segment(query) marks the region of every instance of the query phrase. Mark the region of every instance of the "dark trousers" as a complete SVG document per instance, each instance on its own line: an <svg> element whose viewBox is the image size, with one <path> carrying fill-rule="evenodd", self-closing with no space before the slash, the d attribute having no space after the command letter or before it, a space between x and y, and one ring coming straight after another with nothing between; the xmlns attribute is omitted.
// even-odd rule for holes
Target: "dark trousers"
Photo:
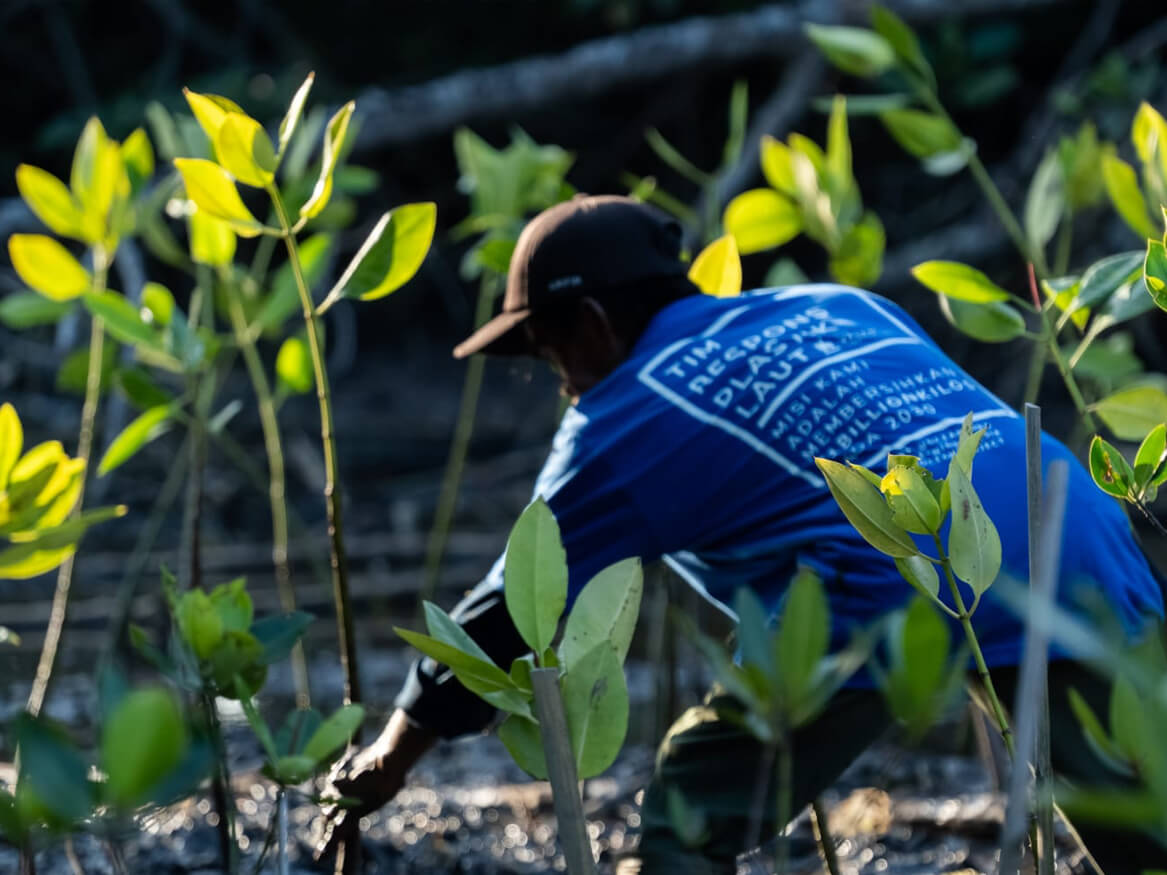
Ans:
<svg viewBox="0 0 1167 875"><path fill-rule="evenodd" d="M639 853L644 875L707 875L735 872L734 858L745 850L758 821L757 800L764 800L760 835L775 835L775 795L772 784L759 796L758 779L774 773L762 744L743 728L718 716L719 705L730 704L726 697L711 695L705 704L689 709L670 728L659 748L655 773L646 791L642 808L642 831ZM792 813L801 811L833 783L846 767L893 724L879 692L870 690L845 690L838 692L821 716L793 733ZM1086 786L1113 785L1120 780L1089 747L1070 708L1067 693L1075 687L1100 716L1108 713L1109 683L1074 662L1057 661L1049 669L1051 756L1056 773ZM1130 875L1167 866L1167 849L1140 832L1094 827L1084 823L1074 825L1107 875ZM679 793L688 807L700 813L706 827L697 846L688 848L675 833L668 800L671 789ZM1016 669L997 669L992 671L995 686L1007 707L1013 702L1017 676Z"/></svg>

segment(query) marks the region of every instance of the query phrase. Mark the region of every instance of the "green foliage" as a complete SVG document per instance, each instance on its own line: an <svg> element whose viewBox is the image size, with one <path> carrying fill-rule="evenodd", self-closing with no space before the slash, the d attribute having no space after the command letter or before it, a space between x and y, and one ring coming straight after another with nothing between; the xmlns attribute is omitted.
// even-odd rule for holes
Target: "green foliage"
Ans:
<svg viewBox="0 0 1167 875"><path fill-rule="evenodd" d="M631 558L604 569L585 585L567 619L558 650L551 649L567 598L567 562L555 518L544 501L537 498L517 520L507 544L504 595L509 615L532 652L514 662L509 673L497 666L457 623L435 605L424 604L429 636L397 627L394 631L424 654L447 666L467 689L509 715L499 728L499 737L520 767L537 778L548 776L542 736L533 706L534 692L531 677L532 666L557 670L575 767L580 777L595 776L609 767L621 748L627 729L629 703L623 665L638 614L643 585L640 561Z"/></svg>

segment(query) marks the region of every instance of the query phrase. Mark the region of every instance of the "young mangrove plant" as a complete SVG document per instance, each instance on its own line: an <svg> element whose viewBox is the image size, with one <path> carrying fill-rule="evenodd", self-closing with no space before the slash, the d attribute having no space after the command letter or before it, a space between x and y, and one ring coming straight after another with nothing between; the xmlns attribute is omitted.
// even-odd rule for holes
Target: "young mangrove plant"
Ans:
<svg viewBox="0 0 1167 875"><path fill-rule="evenodd" d="M623 665L638 617L643 585L640 561L632 557L602 570L581 589L559 635L558 630L568 596L568 565L555 517L543 499L535 499L513 527L506 549L504 596L509 615L531 652L514 660L507 671L497 665L449 615L430 602L424 606L428 635L399 628L395 631L424 654L449 667L463 686L508 715L498 729L498 736L521 768L536 778L551 780L561 841L571 875L590 875L596 868L580 800L578 780L600 774L613 763L622 746L628 726L629 700Z"/></svg>

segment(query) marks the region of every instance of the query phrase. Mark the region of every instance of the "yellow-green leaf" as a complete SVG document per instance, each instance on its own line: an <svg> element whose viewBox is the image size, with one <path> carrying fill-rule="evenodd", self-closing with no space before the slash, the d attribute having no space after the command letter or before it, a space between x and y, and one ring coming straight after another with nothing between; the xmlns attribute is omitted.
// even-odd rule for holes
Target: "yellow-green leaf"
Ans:
<svg viewBox="0 0 1167 875"><path fill-rule="evenodd" d="M942 295L939 300L940 309L946 320L963 333L982 342L995 343L1007 342L1023 335L1026 329L1024 317L1011 304L999 301L984 303L972 303ZM1086 309L1075 313L1072 318L1078 323L1078 313L1087 314Z"/></svg>
<svg viewBox="0 0 1167 875"><path fill-rule="evenodd" d="M106 798L116 806L131 807L142 802L150 791L161 783L180 762L188 747L188 732L179 704L173 693L161 686L130 691L118 704L103 727L101 739L102 767L107 777L104 789Z"/></svg>
<svg viewBox="0 0 1167 875"><path fill-rule="evenodd" d="M740 294L742 287L742 269L737 246L734 238L730 233L712 242L700 252L691 265L688 275L689 279L706 294L718 297L731 297Z"/></svg>
<svg viewBox="0 0 1167 875"><path fill-rule="evenodd" d="M167 287L159 283L151 281L145 284L142 291L142 299L143 317L148 316L150 321L155 324L164 327L169 324L176 305L173 295Z"/></svg>
<svg viewBox="0 0 1167 875"><path fill-rule="evenodd" d="M763 135L760 147L760 161L763 174L770 186L782 193L792 197L797 193L792 164L791 149L780 141L769 135Z"/></svg>
<svg viewBox="0 0 1167 875"><path fill-rule="evenodd" d="M83 219L82 233L87 241L95 244L104 241L115 196L128 194L129 182L118 145L108 137L100 121L94 116L86 125L76 147L71 171L70 184L73 194L81 208Z"/></svg>
<svg viewBox="0 0 1167 875"><path fill-rule="evenodd" d="M522 514L512 529L506 549L504 595L508 612L522 638L533 651L541 654L550 646L555 635L567 598L567 562L557 522L551 510L541 498L537 498Z"/></svg>
<svg viewBox="0 0 1167 875"><path fill-rule="evenodd" d="M1009 293L995 284L981 271L958 262L935 260L922 263L912 268L911 272L916 279L931 290L956 299L973 303L989 303L995 301L1007 301L1010 297Z"/></svg>
<svg viewBox="0 0 1167 875"><path fill-rule="evenodd" d="M282 156L298 124L309 92L314 82L314 73L310 72L304 81L299 87L293 97L286 113L280 124L278 132L278 143L279 155Z"/></svg>
<svg viewBox="0 0 1167 875"><path fill-rule="evenodd" d="M922 159L958 150L962 144L961 133L946 118L922 111L909 109L893 109L880 113L880 118L889 132L906 151L918 158Z"/></svg>
<svg viewBox="0 0 1167 875"><path fill-rule="evenodd" d="M155 166L154 153L149 138L144 129L138 127L123 142L120 147L121 158L129 178L132 192L137 193L153 174Z"/></svg>
<svg viewBox="0 0 1167 875"><path fill-rule="evenodd" d="M1108 195L1117 212L1132 230L1143 239L1155 236L1154 226L1150 219L1147 205L1134 170L1130 165L1110 152L1102 156L1102 173Z"/></svg>
<svg viewBox="0 0 1167 875"><path fill-rule="evenodd" d="M219 130L227 114L232 112L245 114L243 110L235 103L229 99L218 95L196 93L185 87L183 92L192 113L204 132L213 149L215 149Z"/></svg>
<svg viewBox="0 0 1167 875"><path fill-rule="evenodd" d="M1167 394L1157 386L1144 384L1124 388L1097 402L1092 408L1117 437L1123 440L1139 441L1155 426L1167 420Z"/></svg>
<svg viewBox="0 0 1167 875"><path fill-rule="evenodd" d="M179 158L173 162L183 178L188 196L200 210L205 211L209 216L228 222L236 233L245 237L257 236L264 229L243 203L231 175L219 165L204 159L193 159Z"/></svg>
<svg viewBox="0 0 1167 875"><path fill-rule="evenodd" d="M23 428L18 414L12 404L7 402L0 406L0 492L6 490L12 470L20 457L23 446Z"/></svg>
<svg viewBox="0 0 1167 875"><path fill-rule="evenodd" d="M1096 435L1093 439L1090 447L1089 460L1091 475L1097 486L1108 494L1121 499L1128 499L1132 494L1135 478L1134 472L1123 456L1115 447Z"/></svg>
<svg viewBox="0 0 1167 875"><path fill-rule="evenodd" d="M914 556L894 559L895 565L907 582L924 595L937 598L939 590L939 577L932 561L922 554Z"/></svg>
<svg viewBox="0 0 1167 875"><path fill-rule="evenodd" d="M62 181L46 171L28 164L20 164L16 172L16 183L21 196L33 213L51 230L60 235L76 239L83 239L82 228L82 214L80 205Z"/></svg>
<svg viewBox="0 0 1167 875"><path fill-rule="evenodd" d="M227 113L220 124L215 142L216 152L220 164L241 183L256 187L266 186L273 180L276 167L275 153L270 138L259 123L248 116L237 113Z"/></svg>
<svg viewBox="0 0 1167 875"><path fill-rule="evenodd" d="M275 368L279 381L291 391L298 394L305 394L311 391L315 385L313 368L310 353L306 343L301 337L288 337L283 343L278 351Z"/></svg>
<svg viewBox="0 0 1167 875"><path fill-rule="evenodd" d="M919 473L908 466L895 466L886 474L881 483L881 489L897 523L910 532L921 534L936 533L940 527L941 515L939 504Z"/></svg>
<svg viewBox="0 0 1167 875"><path fill-rule="evenodd" d="M436 226L436 205L432 203L404 204L383 215L364 242L328 296L332 298L340 296L365 300L375 300L396 291L415 275L428 253Z"/></svg>
<svg viewBox="0 0 1167 875"><path fill-rule="evenodd" d="M214 217L205 211L197 210L189 218L190 249L192 258L195 262L217 267L229 265L233 260L236 249L236 234L230 223Z"/></svg>
<svg viewBox="0 0 1167 875"><path fill-rule="evenodd" d="M868 211L859 221L847 228L829 260L828 266L831 274L841 283L859 287L867 287L878 280L882 272L886 235L882 222L874 212Z"/></svg>
<svg viewBox="0 0 1167 875"><path fill-rule="evenodd" d="M14 268L22 280L31 288L53 301L66 301L79 297L92 286L92 276L57 240L45 235L35 234L13 234L9 239L9 254Z"/></svg>
<svg viewBox="0 0 1167 875"><path fill-rule="evenodd" d="M1141 162L1149 168L1153 166L1162 180L1167 181L1167 120L1145 100L1140 106L1132 122L1131 138Z"/></svg>
<svg viewBox="0 0 1167 875"><path fill-rule="evenodd" d="M126 462L146 444L167 431L174 411L172 405L166 404L149 409L141 414L127 425L110 444L98 467L98 476L103 476Z"/></svg>
<svg viewBox="0 0 1167 875"><path fill-rule="evenodd" d="M888 506L879 490L861 473L839 462L817 457L815 461L840 509L863 538L877 550L893 557L904 558L915 555L919 552L907 531L894 520L892 511Z"/></svg>
<svg viewBox="0 0 1167 875"><path fill-rule="evenodd" d="M355 102L349 101L330 120L325 131L320 172L317 181L309 198L300 209L300 216L305 219L313 218L321 212L328 202L331 195L334 173L355 106Z"/></svg>
<svg viewBox="0 0 1167 875"><path fill-rule="evenodd" d="M844 72L863 77L870 77L880 74L895 64L895 53L891 45L881 36L873 31L863 28L807 24L804 29L809 38L823 53L829 61Z"/></svg>
<svg viewBox="0 0 1167 875"><path fill-rule="evenodd" d="M1144 284L1149 294L1160 309L1167 310L1167 248L1161 240L1149 239L1144 262L1143 275Z"/></svg>
<svg viewBox="0 0 1167 875"><path fill-rule="evenodd" d="M798 236L802 227L801 214L795 204L785 196L770 188L760 188L741 193L731 200L724 211L723 222L725 229L734 239L738 251L742 254L750 254L779 246Z"/></svg>
<svg viewBox="0 0 1167 875"><path fill-rule="evenodd" d="M87 309L96 317L101 318L107 331L122 343L163 353L166 352L160 333L144 321L139 311L120 294L110 291L98 293L89 292L84 295L83 301Z"/></svg>

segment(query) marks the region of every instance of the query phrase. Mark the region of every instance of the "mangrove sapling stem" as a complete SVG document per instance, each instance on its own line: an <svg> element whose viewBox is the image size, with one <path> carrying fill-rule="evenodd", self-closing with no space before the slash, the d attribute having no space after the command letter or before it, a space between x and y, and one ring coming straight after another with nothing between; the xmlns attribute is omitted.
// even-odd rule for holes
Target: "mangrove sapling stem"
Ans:
<svg viewBox="0 0 1167 875"><path fill-rule="evenodd" d="M282 609L289 613L297 609L288 556L288 523L285 464L275 402L266 372L248 328L238 289L228 287L226 295L229 318L256 396L268 465L268 494L272 523L272 560ZM305 709L311 707L307 666L302 643L297 641L290 654L297 708Z"/></svg>
<svg viewBox="0 0 1167 875"><path fill-rule="evenodd" d="M558 668L538 668L531 672L532 686L556 815L558 838L563 849L569 875L595 875L596 870L579 790L579 781L559 685Z"/></svg>
<svg viewBox="0 0 1167 875"><path fill-rule="evenodd" d="M59 567L49 621L27 704L27 710L34 716L40 712L50 685L65 623L76 555L72 552ZM83 463L81 488L70 517L80 513L83 505L85 488L89 475L95 423L99 407L104 356L105 333L102 320L94 314L91 318L91 326L86 387L80 422L77 456ZM92 251L93 271L93 293L99 294L105 291L109 267L109 257L103 246L95 246Z"/></svg>
<svg viewBox="0 0 1167 875"><path fill-rule="evenodd" d="M785 875L789 866L790 845L787 829L792 817L793 771L793 759L791 746L788 738L783 738L778 745L777 802L776 806L777 820L777 843L775 868L777 875Z"/></svg>
<svg viewBox="0 0 1167 875"><path fill-rule="evenodd" d="M330 563L337 617L341 664L344 677L344 697L346 704L361 701L358 663L348 585L347 560L344 547L341 494L330 388L311 295L305 280L294 235L280 194L273 184L267 188L276 211L302 307L315 380L321 421L321 436L325 466L325 496L330 543Z"/></svg>
<svg viewBox="0 0 1167 875"><path fill-rule="evenodd" d="M1007 716L995 689L975 632L971 622L971 613L966 607L956 579L952 571L950 559L938 534L933 533L933 537L961 624L973 655L978 677L989 699L994 718L1001 732L1003 740L1011 757L1014 753L1013 737Z"/></svg>
<svg viewBox="0 0 1167 875"><path fill-rule="evenodd" d="M217 831L224 870L229 873L236 873L236 851L234 821L234 801L231 789L230 773L222 730L217 713L213 694L203 692L201 696L203 708L212 745L215 764L212 780L212 795L215 808L219 816Z"/></svg>
<svg viewBox="0 0 1167 875"><path fill-rule="evenodd" d="M433 523L427 543L425 567L425 578L418 602L419 617L425 601L432 601L437 588L441 564L458 498L462 476L475 421L485 365L485 356L476 355L471 357L467 367L457 420L441 485ZM494 294L494 278L484 274L479 289L474 321L475 331L490 318Z"/></svg>
<svg viewBox="0 0 1167 875"><path fill-rule="evenodd" d="M824 860L829 875L840 875L840 870L836 847L830 829L828 819L828 814L820 798L812 802L811 811L812 819L819 844Z"/></svg>
<svg viewBox="0 0 1167 875"><path fill-rule="evenodd" d="M755 783L754 795L750 810L750 818L747 836L747 849L752 849L758 847L761 841L761 832L767 805L766 797L771 778L774 773L777 753L777 745L773 743L764 744L762 757L757 777Z"/></svg>

